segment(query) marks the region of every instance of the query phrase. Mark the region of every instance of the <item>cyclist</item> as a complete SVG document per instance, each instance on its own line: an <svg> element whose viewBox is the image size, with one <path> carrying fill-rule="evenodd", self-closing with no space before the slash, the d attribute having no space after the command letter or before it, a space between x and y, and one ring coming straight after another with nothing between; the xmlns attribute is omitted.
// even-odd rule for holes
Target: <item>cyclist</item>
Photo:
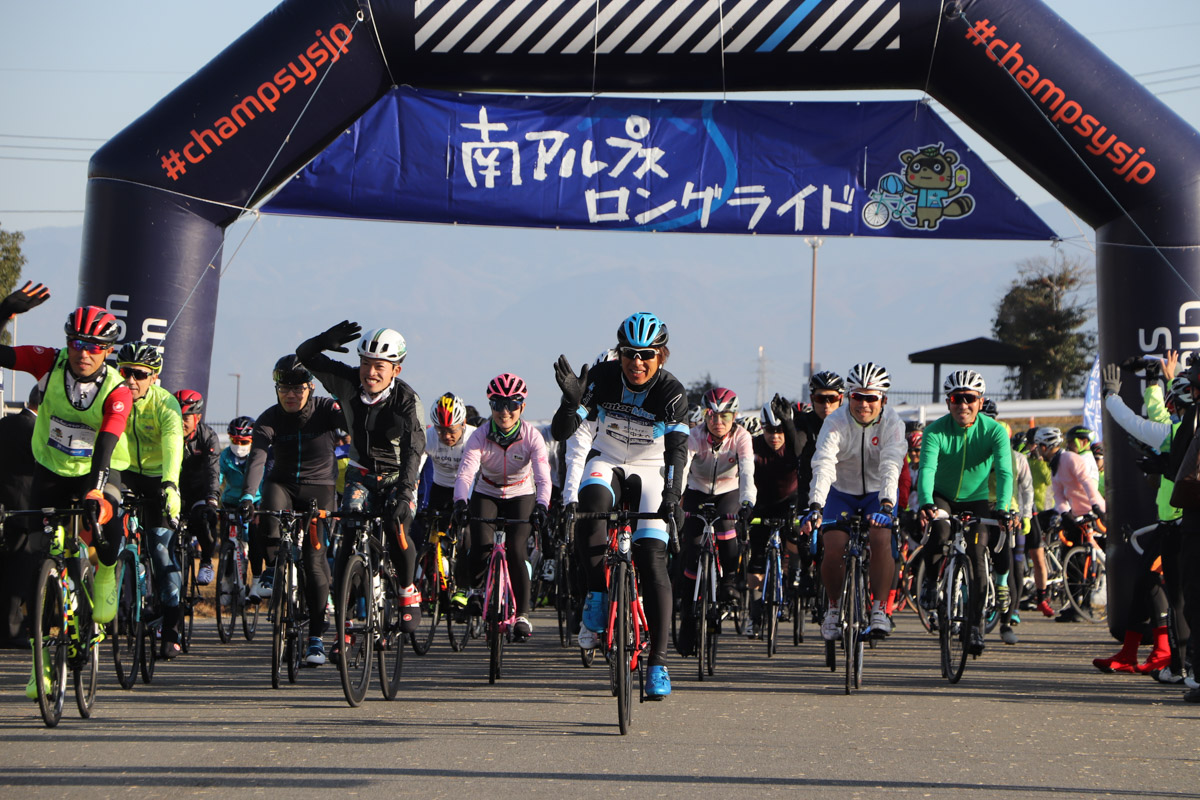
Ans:
<svg viewBox="0 0 1200 800"><path fill-rule="evenodd" d="M753 517L768 519L792 519L798 500L798 460L801 444L794 425L794 406L778 394L762 408L760 418L763 434L753 438L754 474L757 496ZM747 625L747 636L754 637L760 626L763 605L759 590L763 582L766 565L766 546L772 531L768 526L760 525L749 528L750 553L748 561L747 587L755 596L751 604L751 617ZM795 552L795 542L789 539L787 546L788 552Z"/></svg>
<svg viewBox="0 0 1200 800"><path fill-rule="evenodd" d="M209 585L214 577L212 560L215 548L220 492L220 445L216 433L201 420L204 404L203 396L197 391L184 389L174 393L182 414L183 428L183 458L180 473L180 486L183 507L188 509L188 531L198 539L201 549L200 564L196 577L198 585Z"/></svg>
<svg viewBox="0 0 1200 800"><path fill-rule="evenodd" d="M91 535L97 558L91 617L102 625L114 619L118 595L115 568L123 537L119 511L121 471L128 463L123 434L132 400L117 371L104 362L120 332L119 324L113 315L93 305L77 308L68 315L65 327L66 345L60 349L36 346L0 346L0 367L24 371L37 379L44 392L33 434L32 449L36 464L32 487L33 507L70 507L82 495L83 505L101 526L103 536ZM0 302L0 324L41 304L51 295L44 285L27 283ZM25 696L37 699L37 677L32 671ZM45 673L41 679L47 688L50 680ZM81 619L81 629L87 629L86 619Z"/></svg>
<svg viewBox="0 0 1200 800"><path fill-rule="evenodd" d="M136 341L123 345L117 353L117 363L133 402L126 426L125 436L130 462L124 473L124 485L146 502L142 521L152 538L152 561L163 607L162 653L169 661L181 653L179 624L181 620L179 605L182 585L181 565L177 563L174 554L181 510L179 484L183 450L183 439L181 411L177 399L157 382L164 362L159 349L144 342Z"/></svg>
<svg viewBox="0 0 1200 800"><path fill-rule="evenodd" d="M339 429L344 423L342 409L334 399L316 396L312 373L294 354L281 357L272 369L278 402L261 413L255 422L239 509L244 519L253 519L256 496L261 492L262 511L307 510L314 499L319 510L330 510L334 505L336 466L334 455ZM329 564L322 544L306 531L301 534L309 619L309 644L305 657L308 664L316 667L326 662L323 639L330 586ZM266 515L251 530L251 568L262 567L255 554L265 556L266 566L257 577L256 595L263 599L271 596L275 563L281 535L279 519ZM266 469L269 452L274 456L269 473Z"/></svg>
<svg viewBox="0 0 1200 800"><path fill-rule="evenodd" d="M742 426L751 436L753 440L763 435L763 426L759 415L750 414L740 416L735 420L735 424Z"/></svg>
<svg viewBox="0 0 1200 800"><path fill-rule="evenodd" d="M516 604L516 618L512 632L517 642L531 637L532 629L528 616L530 605L530 574L527 564L531 526L542 532L547 532L551 481L545 441L536 427L521 419L528 393L526 383L516 375L504 372L489 381L486 392L492 414L485 424L474 431L465 446L454 489L454 515L457 528L471 517L518 519L530 521L507 528L506 556ZM471 520L470 525L470 543L464 585L473 586L467 605L472 614L482 615L482 599L478 590L483 587L494 542L495 524Z"/></svg>
<svg viewBox="0 0 1200 800"><path fill-rule="evenodd" d="M665 519L673 518L678 530L682 512L679 505L687 448L687 398L683 385L664 368L669 355L667 326L653 314L641 311L626 318L617 329L619 361L597 364L590 373L586 364L576 377L564 355L555 364L555 375L563 396L551 426L556 440L565 440L588 419L598 422L579 492L580 512L606 512L624 502L642 512L657 510L663 520L640 520L633 534L633 554L648 621L651 647L646 693L652 700L668 696L671 690L666 658L673 602L666 561L668 536ZM578 639L581 648L595 647L604 628L607 602L604 561L608 535L603 520L588 520L576 525L577 548L587 574L588 595Z"/></svg>
<svg viewBox="0 0 1200 800"><path fill-rule="evenodd" d="M254 419L248 416L238 416L227 424L227 434L231 443L219 453L219 464L222 507L233 513L237 510L244 491L248 458L251 450ZM247 542L257 542L257 521L252 517L243 521ZM251 550L251 572L262 573L263 553ZM249 591L249 600L254 603L260 602L260 582L251 580ZM262 499L258 492L251 500L254 505ZM253 567L255 554L258 566ZM255 533L249 531L253 526Z"/></svg>
<svg viewBox="0 0 1200 800"><path fill-rule="evenodd" d="M743 528L748 524L757 495L754 483L754 460L752 438L746 431L733 423L740 403L737 395L729 389L713 388L702 397L704 423L692 429L688 439L688 457L686 488L682 499L683 511L695 514L703 504L714 504L719 515L739 514ZM682 656L691 656L695 643L693 593L703 536L704 521L697 516L685 520L681 538L683 568L675 594L681 598L681 623L676 647ZM720 602L737 602L740 598L736 583L738 574L739 543L733 521L721 519L714 523L715 537L722 571L718 596Z"/></svg>
<svg viewBox="0 0 1200 800"><path fill-rule="evenodd" d="M845 393L845 383L839 375L831 371L820 371L811 376L809 383L809 395L812 402L811 410L799 413L796 419L795 425L800 448L799 465L799 479L797 496L803 500L809 497L812 478L812 459L824 420L842 405Z"/></svg>
<svg viewBox="0 0 1200 800"><path fill-rule="evenodd" d="M476 429L465 422L467 408L461 398L451 393L445 393L434 402L430 409L431 427L426 430L425 449L421 456L419 471L423 472L427 462L432 466L431 480L427 479L428 493L424 508L434 512L450 511L453 507L454 487L466 442ZM466 592L456 591L450 601L462 609L468 600ZM422 531L417 535L420 540L424 538Z"/></svg>
<svg viewBox="0 0 1200 800"><path fill-rule="evenodd" d="M1064 447L1081 456L1089 479L1093 481L1099 490L1100 482L1099 466L1091 449L1091 445L1095 440L1095 433L1084 425L1076 425L1066 431L1064 437L1065 441Z"/></svg>
<svg viewBox="0 0 1200 800"><path fill-rule="evenodd" d="M917 487L920 515L929 531L924 550L927 584L922 590L921 602L931 607L936 588L933 584L950 534L949 521L936 519L938 509L953 514L967 511L981 518L989 516L989 474L996 473L996 496L1003 507L996 512L999 520L1007 526L1010 516L1007 510L1013 491L1009 441L1002 425L980 413L986 388L985 380L977 371L967 369L954 372L943 383L949 413L924 428ZM984 637L982 618L985 587L988 532L981 522L964 533L970 558L974 568L970 590L968 651L976 655L983 653Z"/></svg>
<svg viewBox="0 0 1200 800"><path fill-rule="evenodd" d="M830 642L840 637L840 603L844 574L844 557L850 534L845 520L860 512L868 522L871 553L869 582L874 597L868 632L878 636L888 636L893 628L887 614L886 599L891 590L896 558L893 537L898 480L907 449L903 422L886 401L891 382L889 371L872 361L854 365L848 372L845 383L849 393L849 404L830 414L822 427L812 462L813 481L808 499L809 505L802 532L808 534L819 527L823 519L830 520L821 530L823 549L821 575L829 602L821 628L823 638Z"/></svg>
<svg viewBox="0 0 1200 800"><path fill-rule="evenodd" d="M427 440L421 420L422 404L416 392L400 376L408 348L402 334L390 328L375 328L360 335L360 325L344 320L298 346L297 355L329 392L342 400L341 408L350 437L350 451L341 509L345 512L358 512L371 509L384 511L389 531L395 541L388 551L402 587L401 631L409 634L418 628L420 617L420 594L414 583L417 549L411 537L420 461ZM347 352L346 344L359 338L357 368L328 358L323 351ZM338 554L338 575L349 556L348 547Z"/></svg>

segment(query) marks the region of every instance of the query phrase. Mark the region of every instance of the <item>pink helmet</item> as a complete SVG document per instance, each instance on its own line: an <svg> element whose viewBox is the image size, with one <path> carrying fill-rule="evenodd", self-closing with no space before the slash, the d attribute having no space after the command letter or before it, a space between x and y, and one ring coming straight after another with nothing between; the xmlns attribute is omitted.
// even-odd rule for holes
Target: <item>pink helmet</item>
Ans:
<svg viewBox="0 0 1200 800"><path fill-rule="evenodd" d="M729 389L717 387L710 390L703 395L702 405L706 410L710 410L716 413L731 412L737 413L739 406L739 401L737 395Z"/></svg>
<svg viewBox="0 0 1200 800"><path fill-rule="evenodd" d="M516 397L524 400L528 394L527 384L519 377L510 373L504 373L495 377L488 385L486 394L489 400L493 398L507 398Z"/></svg>

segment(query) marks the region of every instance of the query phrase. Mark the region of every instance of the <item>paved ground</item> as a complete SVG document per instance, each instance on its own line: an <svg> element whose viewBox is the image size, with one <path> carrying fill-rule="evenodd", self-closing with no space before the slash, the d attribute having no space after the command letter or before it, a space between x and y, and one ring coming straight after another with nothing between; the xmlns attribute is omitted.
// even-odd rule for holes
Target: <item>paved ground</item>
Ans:
<svg viewBox="0 0 1200 800"><path fill-rule="evenodd" d="M636 705L631 735L620 737L603 668L583 669L575 650L560 649L549 615L538 613L535 639L510 652L509 676L496 686L487 685L486 649L479 640L455 655L441 637L424 659L407 652L402 700L384 702L374 681L367 702L356 710L345 705L335 667L305 670L297 684L270 690L267 638L221 646L210 621L200 630L192 655L160 667L152 685L119 690L107 657L94 719L78 719L70 696L61 726L45 730L33 704L23 698L29 653L0 652L0 772L0 797L317 796L336 790L352 795L474 798L677 797L781 796L876 797L886 794L933 798L1097 796L1200 798L1200 707L1180 702L1181 692L1141 677L1099 674L1090 665L1091 657L1116 650L1103 627L1029 620L1018 629L1023 643L1007 648L991 638L984 658L968 664L962 683L952 687L939 677L936 642L907 615L893 638L867 654L863 691L848 698L811 640L767 660L763 644L725 636L715 677L697 683L694 661L672 661L675 692L666 702Z"/></svg>

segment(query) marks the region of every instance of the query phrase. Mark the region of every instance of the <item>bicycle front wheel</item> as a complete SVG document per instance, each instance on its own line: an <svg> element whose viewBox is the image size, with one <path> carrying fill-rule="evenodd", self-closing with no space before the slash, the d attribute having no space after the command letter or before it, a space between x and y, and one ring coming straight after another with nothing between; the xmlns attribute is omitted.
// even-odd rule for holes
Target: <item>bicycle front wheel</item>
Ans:
<svg viewBox="0 0 1200 800"><path fill-rule="evenodd" d="M944 620L939 628L942 646L943 673L950 683L957 683L962 677L968 653L966 645L970 637L971 626L970 619L971 563L962 555L952 555L945 571L946 582L941 612Z"/></svg>
<svg viewBox="0 0 1200 800"><path fill-rule="evenodd" d="M53 559L46 559L43 563L37 580L35 598L30 621L33 632L34 675L39 676L37 687L39 708L46 727L55 727L61 718L65 698L67 662L67 642L68 634L65 628L65 615L63 606L60 568Z"/></svg>
<svg viewBox="0 0 1200 800"><path fill-rule="evenodd" d="M776 602L779 596L780 578L778 566L772 556L768 556L768 566L766 578L763 588L763 615L762 619L768 658L776 653L779 611L779 607Z"/></svg>
<svg viewBox="0 0 1200 800"><path fill-rule="evenodd" d="M272 688L279 688L282 673L287 655L287 643L290 637L287 596L287 573L286 564L281 556L278 563L274 568L274 574L269 615L272 622L272 659L271 680Z"/></svg>
<svg viewBox="0 0 1200 800"><path fill-rule="evenodd" d="M136 556L126 549L121 554L117 565L120 575L117 615L112 624L112 653L119 685L125 689L131 689L136 682L139 665L140 644L143 626L140 614L137 580Z"/></svg>
<svg viewBox="0 0 1200 800"><path fill-rule="evenodd" d="M858 566L857 559L852 557L847 562L843 583L840 610L840 626L845 665L845 693L850 694L856 685L855 678L858 668L858 659L862 657L859 645L859 632L857 626L857 611L855 607L857 594Z"/></svg>
<svg viewBox="0 0 1200 800"><path fill-rule="evenodd" d="M186 547L183 554L184 562L181 566L181 575L183 583L181 588L180 609L182 615L180 643L182 653L186 654L190 652L194 626L195 608L199 600L199 594L196 576L196 563L191 548Z"/></svg>
<svg viewBox="0 0 1200 800"><path fill-rule="evenodd" d="M711 555L707 553L702 553L698 566L698 576L696 586L697 596L694 603L696 632L695 644L698 669L698 680L703 681L708 663L708 652L710 644L708 635L711 588L709 578L711 567Z"/></svg>
<svg viewBox="0 0 1200 800"><path fill-rule="evenodd" d="M489 584L492 588L490 602L485 610L486 620L486 633L489 650L489 684L494 684L501 674L505 635L501 628L501 623L504 617L504 590L501 580L501 567L499 558L494 553Z"/></svg>
<svg viewBox="0 0 1200 800"><path fill-rule="evenodd" d="M241 563L240 577L235 590L238 596L237 603L238 612L242 621L243 635L246 641L252 641L256 633L261 603L248 601L248 588L252 579L249 568L249 556L244 544L239 543L239 547L243 548L243 556Z"/></svg>
<svg viewBox="0 0 1200 800"><path fill-rule="evenodd" d="M227 546L222 548L218 561L215 612L218 634L221 643L228 643L232 640L236 617L236 602L231 587L237 587L236 561L232 550Z"/></svg>
<svg viewBox="0 0 1200 800"><path fill-rule="evenodd" d="M554 595L560 643L563 648L569 648L571 644L572 633L570 623L572 597L571 586L571 566L568 548L559 546L556 567Z"/></svg>
<svg viewBox="0 0 1200 800"><path fill-rule="evenodd" d="M142 636L140 640L138 657L143 684L150 684L153 680L158 653L157 640L162 628L162 619L158 591L149 557L144 554L141 559L142 586L141 603Z"/></svg>
<svg viewBox="0 0 1200 800"><path fill-rule="evenodd" d="M358 707L364 699L369 686L371 665L371 639L373 634L372 615L373 609L372 588L368 565L361 555L356 554L349 558L343 570L339 586L339 594L336 606L335 623L338 640L338 669L346 699L350 706Z"/></svg>
<svg viewBox="0 0 1200 800"><path fill-rule="evenodd" d="M442 571L436 545L432 543L426 545L418 559L416 584L421 594L421 606L422 616L420 628L408 635L415 654L423 656L428 652L439 624L441 611L440 604L442 577Z"/></svg>
<svg viewBox="0 0 1200 800"><path fill-rule="evenodd" d="M305 642L302 638L302 632L307 625L306 588L304 570L298 562L290 562L287 570L288 576L286 597L288 621L288 633L285 649L287 657L287 675L290 683L296 683L306 654Z"/></svg>
<svg viewBox="0 0 1200 800"><path fill-rule="evenodd" d="M615 652L613 662L618 710L618 721L620 733L624 735L628 733L631 720L632 693L631 654L630 646L632 635L632 614L630 584L631 578L627 564L621 563L614 572L612 586L615 591L613 602L616 608L616 613L611 634Z"/></svg>
<svg viewBox="0 0 1200 800"><path fill-rule="evenodd" d="M376 624L379 635L375 643L382 692L385 699L394 700L398 692L402 672L404 648L404 635L401 629L403 592L399 577L391 568L385 566L380 568L383 589L381 617Z"/></svg>
<svg viewBox="0 0 1200 800"><path fill-rule="evenodd" d="M91 718L97 690L99 667L99 645L95 642L99 628L94 622L89 631L80 631L80 640L77 644L85 649L80 665L73 670L74 687L77 706L81 718Z"/></svg>
<svg viewBox="0 0 1200 800"><path fill-rule="evenodd" d="M1064 584L1070 605L1083 620L1095 623L1107 621L1106 568L1095 549L1087 545L1079 545L1068 551L1063 561Z"/></svg>

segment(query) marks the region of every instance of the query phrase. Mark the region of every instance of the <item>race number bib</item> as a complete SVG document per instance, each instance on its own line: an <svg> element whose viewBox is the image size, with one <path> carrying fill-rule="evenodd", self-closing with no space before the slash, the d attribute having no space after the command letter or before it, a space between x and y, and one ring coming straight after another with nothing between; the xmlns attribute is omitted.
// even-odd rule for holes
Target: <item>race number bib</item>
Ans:
<svg viewBox="0 0 1200 800"><path fill-rule="evenodd" d="M93 452L96 436L96 431L85 424L67 421L51 416L48 438L48 445L70 456L90 458Z"/></svg>

